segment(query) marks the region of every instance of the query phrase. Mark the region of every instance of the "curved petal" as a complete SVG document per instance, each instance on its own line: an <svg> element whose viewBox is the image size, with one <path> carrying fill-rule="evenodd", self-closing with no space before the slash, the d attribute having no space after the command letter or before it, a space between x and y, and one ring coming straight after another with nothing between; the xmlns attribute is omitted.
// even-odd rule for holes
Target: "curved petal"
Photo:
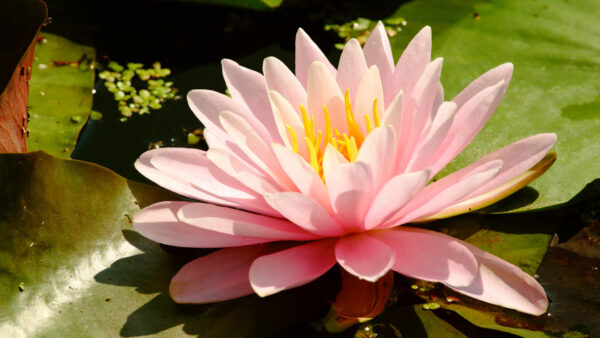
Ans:
<svg viewBox="0 0 600 338"><path fill-rule="evenodd" d="M336 78L337 83L342 91L349 89L350 99L354 100L360 82L367 70L367 66L363 52L363 51L359 43L356 39L352 39L346 43L340 57Z"/></svg>
<svg viewBox="0 0 600 338"><path fill-rule="evenodd" d="M154 204L139 211L134 217L133 225L134 229L146 237L154 241L172 246L198 248L214 248L238 246L243 246L270 241L268 239L256 238L251 238L221 233L203 229L181 222L177 217L178 209L192 202L171 202L167 201Z"/></svg>
<svg viewBox="0 0 600 338"><path fill-rule="evenodd" d="M334 248L335 240L322 240L308 243L263 256L255 260L250 269L249 274L250 283L255 292L262 297L274 294L281 291L309 283L322 275L330 269L336 263L334 252Z"/></svg>
<svg viewBox="0 0 600 338"><path fill-rule="evenodd" d="M357 229L363 224L364 218L371 204L373 193L373 171L369 164L361 162L353 162L346 164L341 164L337 166L334 173L328 179L327 186L332 207L336 217L342 224L347 231L352 231Z"/></svg>
<svg viewBox="0 0 600 338"><path fill-rule="evenodd" d="M324 130L325 123L324 114L324 106L326 106L330 114L331 121L331 125L341 127L345 126L346 122L344 106L344 99L339 87L335 79L327 69L325 65L319 62L315 62L310 66L308 78L307 89L308 96L307 101L309 114L314 118L316 130ZM347 131L345 129L339 131Z"/></svg>
<svg viewBox="0 0 600 338"><path fill-rule="evenodd" d="M384 100L383 89L379 71L377 66L371 66L361 79L354 101L353 109L356 116L356 121L365 135L366 133L366 122L364 116L367 115L370 119L373 115L375 100L377 100L377 109L378 113L384 111Z"/></svg>
<svg viewBox="0 0 600 338"><path fill-rule="evenodd" d="M364 46L364 55L368 66L370 67L374 65L380 70L384 91L385 89L384 96L387 97L392 98L396 96L397 92L388 92L388 89L392 89L393 74L394 68L394 63L390 43L383 23L379 21L373 30Z"/></svg>
<svg viewBox="0 0 600 338"><path fill-rule="evenodd" d="M283 190L291 190L293 184L284 172L268 144L262 139L259 136L246 121L234 114L228 111L220 113L220 119L223 126L228 133L235 141L238 146L246 152L247 156L251 158L253 162L266 172L277 182L284 186Z"/></svg>
<svg viewBox="0 0 600 338"><path fill-rule="evenodd" d="M316 235L324 237L330 237L342 235L345 231L335 218L330 215L322 205L307 196L300 193L290 192L282 192L276 194L266 195L265 198L271 206L289 220L305 230Z"/></svg>
<svg viewBox="0 0 600 338"><path fill-rule="evenodd" d="M388 245L377 239L365 234L358 234L351 236L345 236L339 239L335 247L335 254L337 262L347 271L360 279L371 282L375 282L389 271L396 261L396 252L389 247Z"/></svg>
<svg viewBox="0 0 600 338"><path fill-rule="evenodd" d="M297 113L299 113L299 104L306 105L307 97L306 91L303 86L285 64L275 57L267 57L263 63L263 70L264 76L268 89L279 93L290 103Z"/></svg>
<svg viewBox="0 0 600 338"><path fill-rule="evenodd" d="M400 174L394 177L385 184L375 198L365 218L364 227L367 231L373 229L384 223L403 207L409 201L420 191L424 188L429 179L429 170L418 172Z"/></svg>
<svg viewBox="0 0 600 338"><path fill-rule="evenodd" d="M505 163L498 175L478 189L454 204L447 207L426 219L429 220L449 217L486 207L512 194L543 174L556 160L556 152L547 153L556 139L555 134L539 134L514 143L506 147L485 156L470 166L475 165L486 160L502 159ZM545 156L532 166L533 161L538 160L541 156Z"/></svg>
<svg viewBox="0 0 600 338"><path fill-rule="evenodd" d="M479 268L477 260L469 248L461 241L452 237L436 232L422 229L405 227L398 227L393 229L375 232L373 236L390 246L397 253L397 258L392 270L413 278L437 282L441 282L454 288L470 285L476 277Z"/></svg>
<svg viewBox="0 0 600 338"><path fill-rule="evenodd" d="M500 97L499 100L501 99L511 79L514 67L512 63L504 63L488 71L472 82L455 97L451 100L454 102L460 107L461 107L479 92L504 80L505 86L504 91Z"/></svg>
<svg viewBox="0 0 600 338"><path fill-rule="evenodd" d="M251 264L266 251L264 247L258 245L236 248L229 248L220 250L196 259L182 267L176 275L172 278L169 290L171 296L175 302L187 304L208 303L223 301L245 296L253 293L248 276Z"/></svg>
<svg viewBox="0 0 600 338"><path fill-rule="evenodd" d="M479 269L475 279L467 286L449 286L453 289L459 292L469 296L483 301L537 316L543 314L548 309L548 300L543 288L534 278L515 266L495 256L467 243L463 243L474 255L479 263Z"/></svg>
<svg viewBox="0 0 600 338"><path fill-rule="evenodd" d="M300 28L296 34L295 49L295 72L296 76L300 82L305 88L307 88L309 68L313 62L317 61L324 64L333 77L336 77L336 69L331 64L323 53L319 48L306 33L305 31Z"/></svg>
<svg viewBox="0 0 600 338"><path fill-rule="evenodd" d="M396 159L396 137L392 126L384 126L373 129L367 136L362 145L356 158L356 162L363 162L369 164L373 171L373 190L378 191L393 175L395 168L392 164Z"/></svg>
<svg viewBox="0 0 600 338"><path fill-rule="evenodd" d="M274 142L282 142L277 131L267 92L267 88L265 80L262 74L244 67L231 60L223 59L222 64L223 75L228 89L234 101L243 103L252 113L258 121L262 124L263 128L256 130L266 140L270 139ZM266 132L265 136L262 132Z"/></svg>
<svg viewBox="0 0 600 338"><path fill-rule="evenodd" d="M305 133L303 124L299 114L285 98L278 91L270 91L269 95L276 124L281 137L287 147L291 149L293 145L291 141L291 136L288 130L288 126L292 128L296 136L296 140L299 154L306 159L309 159L305 138L302 137Z"/></svg>
<svg viewBox="0 0 600 338"><path fill-rule="evenodd" d="M299 191L305 195L313 199L323 206L326 210L331 211L327 189L320 176L315 171L302 157L291 150L280 145L275 145L272 147L284 170L295 184Z"/></svg>
<svg viewBox="0 0 600 338"><path fill-rule="evenodd" d="M412 92L413 88L431 60L431 28L425 25L414 37L408 45L399 59L393 72L393 85L389 88L394 96L398 91L402 90L409 96ZM387 90L384 94L389 97Z"/></svg>
<svg viewBox="0 0 600 338"><path fill-rule="evenodd" d="M303 230L294 224L287 221L234 209L209 204L199 203L188 203L180 207L177 213L177 217L181 221L199 228L224 234L243 237L253 237L265 239L281 241L286 240L300 241L313 240L317 237Z"/></svg>
<svg viewBox="0 0 600 338"><path fill-rule="evenodd" d="M323 158L323 175L325 179L325 182L329 182L332 178L338 165L343 164L349 163L347 159L334 147L330 144L327 144L325 150Z"/></svg>
<svg viewBox="0 0 600 338"><path fill-rule="evenodd" d="M399 213L388 222L387 226L392 226L396 224L403 224L424 218L436 213L449 205L459 200L490 180L498 173L502 166L502 160L496 160L480 165L479 167L460 170L437 181L431 184L424 189L402 208Z"/></svg>
<svg viewBox="0 0 600 338"><path fill-rule="evenodd" d="M459 108L454 117L453 122L443 142L444 146L439 148L437 154L433 157L438 160L431 164L433 176L438 172L459 153L466 147L482 128L491 116L499 102L506 88L505 81L500 82L481 91Z"/></svg>
<svg viewBox="0 0 600 338"><path fill-rule="evenodd" d="M239 204L219 197L201 190L193 186L190 182L168 173L158 170L150 161L152 157L156 154L156 149L143 153L134 165L139 172L146 177L162 187L181 195L194 199L202 200L214 203L231 206L240 206Z"/></svg>

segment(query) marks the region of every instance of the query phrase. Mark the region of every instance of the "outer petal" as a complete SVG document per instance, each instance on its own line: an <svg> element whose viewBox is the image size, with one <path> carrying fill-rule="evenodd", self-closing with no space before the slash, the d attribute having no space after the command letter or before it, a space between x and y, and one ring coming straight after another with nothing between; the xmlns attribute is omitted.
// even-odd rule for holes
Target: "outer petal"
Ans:
<svg viewBox="0 0 600 338"><path fill-rule="evenodd" d="M263 256L255 260L250 269L249 274L249 278L253 289L259 296L264 297L288 289L309 283L325 273L335 264L334 248L335 240L322 240L312 242Z"/></svg>
<svg viewBox="0 0 600 338"><path fill-rule="evenodd" d="M321 204L301 193L289 192L282 192L265 196L265 198L271 206L289 220L305 230L316 235L324 237L331 237L343 235L344 230L337 220L332 217Z"/></svg>
<svg viewBox="0 0 600 338"><path fill-rule="evenodd" d="M444 218L471 211L480 209L496 202L523 187L546 171L556 158L555 154L547 154L557 138L552 132L547 134L540 134L521 140L485 156L468 167L475 167L485 162L498 159L503 160L504 164L498 175L488 182L456 203L445 208L427 219Z"/></svg>
<svg viewBox="0 0 600 338"><path fill-rule="evenodd" d="M309 37L303 29L299 29L296 35L295 48L295 72L296 76L302 85L306 88L308 80L309 68L313 62L318 61L325 65L331 74L335 77L336 75L336 71L327 58L315 43Z"/></svg>
<svg viewBox="0 0 600 338"><path fill-rule="evenodd" d="M547 311L548 305L548 300L543 288L534 278L515 266L495 256L467 243L463 243L475 256L479 263L479 270L476 277L473 282L466 286L450 286L455 290L471 297L507 308L514 309L526 313L534 315L540 315Z"/></svg>
<svg viewBox="0 0 600 338"><path fill-rule="evenodd" d="M433 214L459 200L490 180L498 173L502 165L502 160L496 160L484 164L476 168L471 168L458 171L439 180L429 185L416 196L395 216L388 222L388 226L392 226L396 224L402 224L424 218Z"/></svg>
<svg viewBox="0 0 600 338"><path fill-rule="evenodd" d="M396 255L395 251L382 241L365 234L357 234L359 235L347 236L340 238L335 247L335 255L338 263L347 271L360 279L366 280L370 282L375 282L389 271L396 261Z"/></svg>
<svg viewBox="0 0 600 338"><path fill-rule="evenodd" d="M399 227L395 229L376 232L372 235L390 246L397 253L397 259L392 269L404 275L414 278L437 282L442 282L450 286L455 287L471 285L478 272L478 262L469 248L462 241L440 233L416 228Z"/></svg>
<svg viewBox="0 0 600 338"><path fill-rule="evenodd" d="M434 175L456 156L467 145L468 145L485 124L491 116L504 92L506 87L504 82L502 81L481 91L459 108L455 116L452 124L443 142L444 146L439 148L435 156L436 161L429 166L432 168L432 174Z"/></svg>
<svg viewBox="0 0 600 338"><path fill-rule="evenodd" d="M295 240L299 241L312 240L316 239L317 237L301 229L294 224L287 221L234 209L209 204L199 203L190 203L181 206L177 213L177 217L181 221L199 228L225 234L243 237L254 237L273 240Z"/></svg>
<svg viewBox="0 0 600 338"><path fill-rule="evenodd" d="M513 63L505 63L488 71L472 82L455 97L452 101L456 103L460 107L481 91L502 81L504 81L505 85L504 91L506 90L511 79L513 70ZM503 92L499 99L500 100L504 94Z"/></svg>
<svg viewBox="0 0 600 338"><path fill-rule="evenodd" d="M388 92L387 89L391 89L393 79L392 76L394 68L394 63L390 43L383 24L380 20L372 32L364 47L364 52L365 58L369 67L374 65L377 66L381 74L384 90L387 90L384 94L385 97L390 99L396 96L396 92Z"/></svg>
<svg viewBox="0 0 600 338"><path fill-rule="evenodd" d="M333 175L328 178L327 183L331 204L337 219L341 222L347 231L352 231L363 225L364 218L371 204L373 193L373 173L370 165L362 162L354 162L352 163L338 165Z"/></svg>
<svg viewBox="0 0 600 338"><path fill-rule="evenodd" d="M367 66L363 52L363 51L359 43L356 39L352 39L345 45L340 58L336 79L337 82L342 91L349 90L351 100L353 100L357 92L358 86L365 73L367 72Z"/></svg>
<svg viewBox="0 0 600 338"><path fill-rule="evenodd" d="M194 260L183 267L172 279L169 290L172 298L178 303L207 303L223 301L240 297L254 293L247 276L252 262L266 251L263 246L248 246L244 247L223 249Z"/></svg>
<svg viewBox="0 0 600 338"><path fill-rule="evenodd" d="M267 92L267 87L263 75L257 72L241 66L232 60L222 59L223 75L226 83L232 97L235 101L243 103L252 113L260 123L264 126L264 130L256 130L267 141L269 136L273 142L281 142L275 124ZM266 131L266 135L261 134Z"/></svg>
<svg viewBox="0 0 600 338"><path fill-rule="evenodd" d="M420 191L424 188L429 178L429 170L419 172L401 174L394 177L386 183L376 196L365 218L364 227L367 230L373 229L382 224L395 214Z"/></svg>
<svg viewBox="0 0 600 338"><path fill-rule="evenodd" d="M203 200L219 204L231 206L240 206L239 204L219 197L199 189L194 186L188 181L168 173L159 170L149 161L157 152L153 150L143 153L135 163L135 168L143 175L157 184L178 194L195 199Z"/></svg>
<svg viewBox="0 0 600 338"><path fill-rule="evenodd" d="M177 213L179 209L190 202L171 202L167 201L154 204L141 210L135 215L133 225L136 231L148 238L157 242L169 245L182 247L205 248L239 246L243 246L270 241L268 239L243 237L206 230L179 221L177 217Z"/></svg>
<svg viewBox="0 0 600 338"><path fill-rule="evenodd" d="M393 84L388 90L392 91L391 95L395 95L400 90L404 91L406 95L410 95L416 83L421 76L431 59L431 27L425 26L411 41L401 56L393 72ZM385 93L386 98L391 99L387 91Z"/></svg>
<svg viewBox="0 0 600 338"><path fill-rule="evenodd" d="M294 74L289 70L285 64L276 58L272 57L267 57L263 63L263 73L269 90L277 91L279 93L290 103L297 113L299 113L299 104L303 104L306 105L307 95L303 85L298 80Z"/></svg>

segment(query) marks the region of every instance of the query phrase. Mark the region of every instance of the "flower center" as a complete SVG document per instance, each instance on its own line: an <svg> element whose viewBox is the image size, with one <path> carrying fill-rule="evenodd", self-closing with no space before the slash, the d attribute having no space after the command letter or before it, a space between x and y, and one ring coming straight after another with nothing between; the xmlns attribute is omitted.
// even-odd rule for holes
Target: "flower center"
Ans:
<svg viewBox="0 0 600 338"><path fill-rule="evenodd" d="M340 133L336 127L331 125L330 113L326 105L323 106L325 124L324 129L324 136L322 130L315 130L314 120L314 116L308 114L304 106L300 103L300 108L302 116L302 121L305 135L304 136L308 153L308 159L310 164L317 173L323 178L323 169L322 165L325 147L329 144L336 148L347 160L351 162L355 161L359 150L366 136L370 133L372 129L381 125L379 114L377 107L377 98L373 103L372 120L368 113L364 115L366 126L366 132L365 136L356 122L352 108L349 95L349 90L346 90L344 97L345 115L348 129L348 133ZM292 147L295 152L299 154L298 139L294 130L290 125L286 125Z"/></svg>

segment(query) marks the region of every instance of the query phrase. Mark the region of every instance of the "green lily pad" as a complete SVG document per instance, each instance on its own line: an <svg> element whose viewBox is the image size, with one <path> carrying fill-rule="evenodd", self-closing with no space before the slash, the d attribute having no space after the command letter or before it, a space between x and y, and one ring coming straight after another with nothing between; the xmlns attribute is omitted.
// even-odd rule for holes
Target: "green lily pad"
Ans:
<svg viewBox="0 0 600 338"><path fill-rule="evenodd" d="M433 33L433 57L444 56L443 82L447 98L451 98L480 74L503 62L514 62L515 69L512 81L504 98L494 115L471 145L449 165L447 173L467 165L483 155L517 140L537 133L554 132L558 134L557 146L558 160L548 172L530 185L539 192L539 198L523 209L533 209L563 203L573 196L600 173L598 157L600 126L600 53L600 26L595 24L600 13L600 8L594 0L582 0L575 4L559 0L529 1L512 0L502 1L484 1L440 0L426 1L418 0L402 5L392 17L404 17L408 22L405 31L392 40L394 54L397 59L411 37L423 26L431 25Z"/></svg>
<svg viewBox="0 0 600 338"><path fill-rule="evenodd" d="M283 0L161 0L164 1L193 2L201 4L206 4L226 6L238 7L256 10L263 10L276 8L280 6Z"/></svg>
<svg viewBox="0 0 600 338"><path fill-rule="evenodd" d="M213 305L179 306L172 301L167 290L170 279L191 255L169 254L156 243L146 239L131 229L131 219L139 208L160 200L173 200L177 197L164 190L127 180L100 166L80 161L59 159L41 152L0 155L0 230L4 235L0 245L0 319L0 336L14 337L25 336L63 337L66 332L75 336L136 336L152 334L169 337L191 335L214 337L258 337L271 336L283 329L318 317L327 310L326 295L335 296L335 285L324 279L301 288L263 299L253 296ZM192 249L192 257L203 252Z"/></svg>
<svg viewBox="0 0 600 338"><path fill-rule="evenodd" d="M42 150L58 157L68 158L73 150L78 137L81 130L91 112L93 96L95 49L91 47L78 44L55 34L42 33L42 37L36 48L30 90L30 122L29 126L30 132L28 141L30 150Z"/></svg>

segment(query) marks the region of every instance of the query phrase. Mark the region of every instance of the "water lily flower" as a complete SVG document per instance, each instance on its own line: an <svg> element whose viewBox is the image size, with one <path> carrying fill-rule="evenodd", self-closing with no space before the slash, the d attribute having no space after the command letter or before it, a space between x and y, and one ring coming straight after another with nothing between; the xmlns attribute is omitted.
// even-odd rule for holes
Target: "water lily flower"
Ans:
<svg viewBox="0 0 600 338"><path fill-rule="evenodd" d="M525 138L489 154L466 167L437 180L431 179L476 136L499 104L511 79L513 64L505 63L481 75L450 101L445 101L440 79L442 58L431 61L431 28L425 27L416 35L394 66L390 44L383 25L379 22L363 49L355 39L346 43L336 69L301 28L296 35L295 73L274 57L265 58L262 74L223 59L223 74L231 97L209 90L192 90L187 97L190 107L203 124L208 150L169 148L151 150L141 155L135 166L144 175L164 188L200 202L172 201L156 203L136 213L133 227L149 239L172 246L221 249L186 264L173 278L170 287L171 298L180 303L204 303L222 301L254 293L265 296L312 282L337 264L349 274L372 283L392 271L417 279L443 283L457 292L493 304L535 315L545 313L549 302L540 283L519 268L472 245L442 233L409 226L413 223L452 216L487 206L517 190L544 172L556 158L548 154L557 137L550 132Z"/></svg>

